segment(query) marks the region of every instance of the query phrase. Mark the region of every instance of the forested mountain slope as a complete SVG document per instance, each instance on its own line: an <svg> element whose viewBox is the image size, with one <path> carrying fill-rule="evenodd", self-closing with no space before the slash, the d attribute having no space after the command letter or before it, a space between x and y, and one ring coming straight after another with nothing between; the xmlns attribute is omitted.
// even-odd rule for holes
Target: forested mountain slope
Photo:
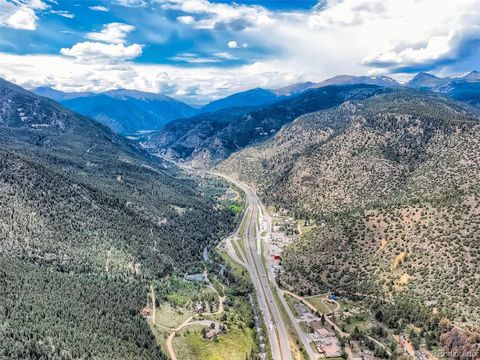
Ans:
<svg viewBox="0 0 480 360"><path fill-rule="evenodd" d="M478 321L480 317L480 281L476 269L480 263L480 245L475 235L480 227L480 127L477 116L466 108L441 97L399 88L361 101L348 101L335 108L302 116L283 129L271 140L236 153L219 166L221 170L254 184L267 202L290 208L303 217L316 219L317 229L286 250L283 261L286 272L282 279L284 285L305 293L332 290L393 297L404 292L425 300L435 300L456 320Z"/></svg>
<svg viewBox="0 0 480 360"><path fill-rule="evenodd" d="M3 80L0 84L0 290L0 358L51 359L95 358L116 359L157 359L163 357L139 311L145 305L147 287L151 280L179 271L186 271L200 260L202 247L214 242L232 226L234 215L215 201L216 185L200 179L189 178L151 157L135 144L96 122L65 109L51 100L39 97Z"/></svg>
<svg viewBox="0 0 480 360"><path fill-rule="evenodd" d="M109 127L117 133L126 134L134 133L139 131L156 130L160 129L168 122L175 119L193 116L197 111L190 106L180 101L164 95L131 90L115 90L98 93L65 93L48 88L38 88L33 90L36 94L47 97L60 102L64 106L83 115L88 116Z"/></svg>
<svg viewBox="0 0 480 360"><path fill-rule="evenodd" d="M261 88L252 89L237 93L231 95L211 102L199 109L200 112L215 112L223 109L239 107L244 107L268 105L280 100L285 97L281 95L277 95L274 91Z"/></svg>
<svg viewBox="0 0 480 360"><path fill-rule="evenodd" d="M171 122L163 129L150 135L142 144L152 151L161 154L178 161L184 161L194 166L203 167L215 164L227 157L232 153L249 145L268 139L280 130L283 125L292 121L297 117L303 114L336 106L349 99L363 99L387 90L376 86L361 84L341 86L328 86L318 89L309 90L299 95L259 109L245 109L239 108L229 109Z"/></svg>

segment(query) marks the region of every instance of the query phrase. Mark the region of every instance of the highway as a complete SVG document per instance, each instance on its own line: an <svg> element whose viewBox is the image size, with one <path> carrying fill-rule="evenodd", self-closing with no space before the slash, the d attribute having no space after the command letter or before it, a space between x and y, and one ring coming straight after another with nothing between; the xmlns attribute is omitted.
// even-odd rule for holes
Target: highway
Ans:
<svg viewBox="0 0 480 360"><path fill-rule="evenodd" d="M247 207L244 214L244 226L243 239L245 251L245 265L248 271L255 289L259 307L262 313L267 330L273 360L291 360L292 358L286 326L283 322L280 311L276 302L269 282L269 278L263 264L261 252L256 249L256 225L260 210L262 205L255 193L247 186L222 174L216 174L222 177L233 183L244 192ZM239 229L236 234L239 236Z"/></svg>
<svg viewBox="0 0 480 360"><path fill-rule="evenodd" d="M260 214L266 224L267 239L272 231L272 220L264 206L254 191L247 185L222 173L206 171L207 174L222 178L233 184L243 191L245 196L246 208L241 223L234 233L224 241L229 255L235 262L247 269L255 289L257 299L266 327L273 360L292 360L292 354L289 344L288 334L277 303L274 298L271 286L274 288L293 326L309 360L315 360L320 357L312 350L308 336L302 331L294 315L285 299L285 292L279 288L275 280L275 276L267 258L266 262L267 272L263 264L262 253L256 244L260 244L260 236L257 222ZM245 246L245 252L240 249L240 256L238 256L233 243L236 239L242 239ZM189 173L192 169L179 165ZM244 227L243 237L240 236L240 229ZM265 243L265 254L268 249Z"/></svg>
<svg viewBox="0 0 480 360"><path fill-rule="evenodd" d="M285 298L285 292L279 288L275 280L275 277L271 261L267 256L266 261L268 271L267 276L278 295L278 297L289 318L292 325L296 332L298 337L302 344L306 352L306 354L310 360L314 360L319 358L318 354L315 353L310 345L310 341L307 334L301 329L296 318L287 302ZM269 236L272 232L272 221L270 216L265 208L263 204L255 193L250 189L257 202L259 210L266 225L266 232ZM265 244L265 253L268 253L268 244ZM257 236L260 237L260 234L257 233Z"/></svg>

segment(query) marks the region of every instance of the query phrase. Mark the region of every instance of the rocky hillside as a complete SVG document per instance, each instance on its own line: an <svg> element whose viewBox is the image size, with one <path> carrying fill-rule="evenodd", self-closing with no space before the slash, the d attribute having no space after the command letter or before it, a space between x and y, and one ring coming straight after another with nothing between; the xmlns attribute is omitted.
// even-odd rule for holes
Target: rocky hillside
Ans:
<svg viewBox="0 0 480 360"><path fill-rule="evenodd" d="M469 109L438 96L405 89L397 89L360 101L348 101L335 108L302 116L284 128L271 140L236 153L219 166L221 170L254 184L268 203L281 205L291 209L304 218L314 218L317 229L285 251L283 262L286 272L282 280L285 285L306 293L333 290L364 294L393 296L403 293L419 296L422 300L435 300L458 321L479 321L480 279L475 269L480 263L479 243L474 239L480 225L480 156L480 126L477 118Z"/></svg>
<svg viewBox="0 0 480 360"><path fill-rule="evenodd" d="M151 157L135 144L94 121L65 109L58 104L2 80L0 86L0 247L0 358L47 359L110 358L135 359L163 359L162 355L140 313L146 301L147 286L154 280L177 271L186 271L201 259L201 252L205 245L215 242L233 224L234 216L230 210L217 204L214 196L219 192L218 185L199 179L189 178Z"/></svg>

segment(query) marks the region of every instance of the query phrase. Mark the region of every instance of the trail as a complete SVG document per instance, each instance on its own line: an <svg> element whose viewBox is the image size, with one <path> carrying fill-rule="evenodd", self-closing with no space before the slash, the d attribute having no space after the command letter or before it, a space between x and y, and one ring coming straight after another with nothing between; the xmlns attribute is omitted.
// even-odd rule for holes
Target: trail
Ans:
<svg viewBox="0 0 480 360"><path fill-rule="evenodd" d="M168 336L167 341L167 347L171 360L177 360L173 345L173 340L177 332L178 332L185 327L189 325L190 321L195 317L193 315L186 320L179 326Z"/></svg>
<svg viewBox="0 0 480 360"><path fill-rule="evenodd" d="M202 320L192 321L197 315L192 315L187 319L180 325L175 329L170 334L167 339L167 349L170 356L171 360L178 360L174 349L173 340L176 334L185 327L197 324L210 325L210 323L215 321L206 320ZM224 304L226 299L226 295L222 296L218 292L213 286L208 278L206 269L204 273L210 288L211 287L218 294L219 302L219 307L217 311L213 313L211 312L206 312L200 314L203 316L221 315L224 311ZM223 284L220 283L224 292L225 292L225 288Z"/></svg>

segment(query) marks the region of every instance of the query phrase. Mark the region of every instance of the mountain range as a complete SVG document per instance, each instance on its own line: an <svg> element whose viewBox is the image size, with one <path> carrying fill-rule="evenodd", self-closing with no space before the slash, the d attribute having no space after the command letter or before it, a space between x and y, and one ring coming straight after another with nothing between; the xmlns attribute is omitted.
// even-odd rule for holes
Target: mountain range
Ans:
<svg viewBox="0 0 480 360"><path fill-rule="evenodd" d="M39 87L32 90L35 94L53 99L68 108L90 117L107 126L116 132L122 134L132 134L160 130L170 121L194 117L199 114L212 113L222 110L237 108L247 108L251 109L265 107L296 96L313 89L334 85L347 85L364 84L385 87L397 87L402 86L442 93L452 98L478 105L480 90L480 73L474 71L461 76L443 78L427 73L420 73L403 85L388 76L361 76L339 75L318 83L308 82L302 82L276 89L255 88L233 94L221 99L215 100L201 107L193 107L180 101L164 95L131 90L113 90L100 93L86 92L63 92L47 87Z"/></svg>
<svg viewBox="0 0 480 360"><path fill-rule="evenodd" d="M480 106L480 74L477 70L461 76L459 76L442 78L428 73L419 73L405 85L409 87L423 90L427 90L440 93L457 100L463 101L475 106Z"/></svg>
<svg viewBox="0 0 480 360"><path fill-rule="evenodd" d="M66 107L83 115L88 116L109 127L116 132L122 134L129 134L141 131L157 130L162 128L167 122L179 118L189 117L197 113L196 109L180 101L164 95L150 93L133 90L115 90L99 93L91 93L87 92L77 93L68 93L62 92L48 88L43 87L34 89L33 92L39 95L47 97L59 102Z"/></svg>
<svg viewBox="0 0 480 360"><path fill-rule="evenodd" d="M272 90L258 88L232 95L209 104L199 111L209 111L186 119L174 120L158 131L150 133L141 139L142 145L157 154L168 157L176 161L184 161L194 166L204 167L213 165L226 158L237 150L269 138L279 131L282 126L292 121L301 114L335 106L354 94L345 94L346 86L362 88L369 86L383 89L412 88L424 91L436 92L446 96L476 106L480 101L480 82L476 71L460 77L441 78L425 73L420 73L409 82L403 85L391 78L383 76L337 76L318 83L298 83L288 87ZM334 93L344 94L345 99L340 96L335 98Z"/></svg>
<svg viewBox="0 0 480 360"><path fill-rule="evenodd" d="M362 98L371 96L384 89L377 86L357 84L359 85L331 86L305 91L300 94L261 108L240 108L226 109L193 117L189 119L182 119L170 122L161 131L149 133L141 142L144 147L160 155L179 161L185 161L194 166L205 167L216 163L226 158L235 151L260 141L267 139L277 132L286 124L303 114L335 106L351 98Z"/></svg>
<svg viewBox="0 0 480 360"><path fill-rule="evenodd" d="M214 168L251 184L266 204L291 210L296 216L314 226L282 254L280 285L301 294L333 292L386 299L393 302L403 297L421 302L434 301L444 316L463 326L480 321L479 244L475 236L480 226L480 131L478 105L478 72L443 79L423 72L404 85L386 77L339 76L320 83L300 83L274 90L257 88L229 96L197 109L165 96L129 90L118 90L101 93L63 93L48 88L36 89L38 95L0 79L0 225L2 240L0 247L0 322L5 325L1 338L9 358L52 357L53 352L76 358L91 353L104 358L164 358L138 310L144 306L146 289L157 279L202 268L197 265L203 248L213 245L235 225L235 213L216 201L223 188L215 182L183 172L163 157L199 168ZM122 135L136 133L136 142Z"/></svg>

